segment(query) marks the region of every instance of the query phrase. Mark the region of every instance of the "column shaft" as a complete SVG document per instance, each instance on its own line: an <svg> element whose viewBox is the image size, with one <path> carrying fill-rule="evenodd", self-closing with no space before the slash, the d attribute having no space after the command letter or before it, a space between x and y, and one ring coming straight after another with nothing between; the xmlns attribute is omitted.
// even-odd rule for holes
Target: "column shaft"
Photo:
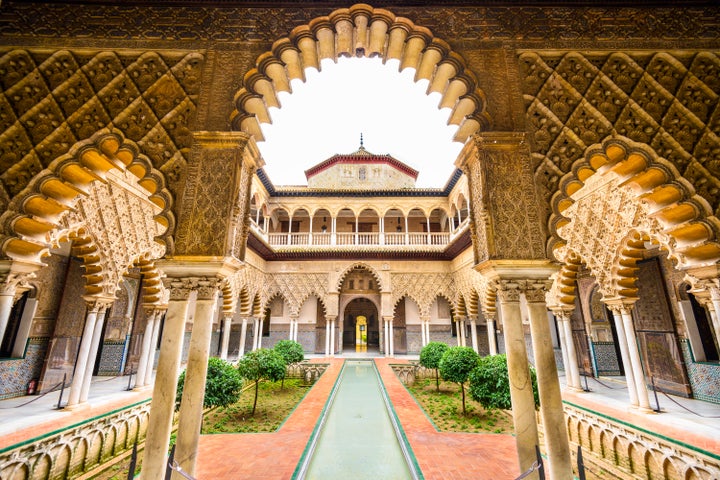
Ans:
<svg viewBox="0 0 720 480"><path fill-rule="evenodd" d="M563 364L565 372L566 378L567 387L572 388L578 388L574 384L574 380L571 374L570 369L567 350L566 336L565 336L563 319L558 315L560 314L556 314L556 321L558 324L558 340L560 345Z"/></svg>
<svg viewBox="0 0 720 480"><path fill-rule="evenodd" d="M212 329L213 310L216 305L216 295L212 294L209 298L197 299L190 344L183 392L178 420L178 428L175 455L175 459L185 471L194 476L203 412L203 406ZM173 472L173 480L184 480L178 472Z"/></svg>
<svg viewBox="0 0 720 480"><path fill-rule="evenodd" d="M335 335L336 337L336 322L336 318L331 320L331 329L330 350L330 355L334 357L336 350Z"/></svg>
<svg viewBox="0 0 720 480"><path fill-rule="evenodd" d="M487 321L487 330L489 349L489 355L497 355L498 352L497 347L497 343L495 333L495 320L488 318Z"/></svg>
<svg viewBox="0 0 720 480"><path fill-rule="evenodd" d="M532 466L536 459L535 446L539 445L534 396L530 375L519 298L519 291L516 284L511 283L498 289L498 294L503 322L505 346L507 358L513 418L520 471L524 472Z"/></svg>
<svg viewBox="0 0 720 480"><path fill-rule="evenodd" d="M564 480L573 478L573 474L569 444L565 423L565 419L555 358L550 332L546 306L543 299L545 290L542 283L528 283L526 293L527 304L529 316L540 400L540 408L543 425L544 439L549 461L549 480Z"/></svg>
<svg viewBox="0 0 720 480"><path fill-rule="evenodd" d="M0 342L4 337L5 331L7 327L14 302L14 297L15 291L13 288L12 292L8 292L0 294Z"/></svg>
<svg viewBox="0 0 720 480"><path fill-rule="evenodd" d="M391 318L388 323L389 323L389 334L390 356L394 356L394 322L392 318Z"/></svg>
<svg viewBox="0 0 720 480"><path fill-rule="evenodd" d="M241 333L238 354L238 360L244 356L246 339L247 329L247 317L242 317Z"/></svg>
<svg viewBox="0 0 720 480"><path fill-rule="evenodd" d="M579 389L581 388L580 377L576 351L570 318L564 318L562 321L562 329L564 333L567 350L568 371L572 381L572 386Z"/></svg>
<svg viewBox="0 0 720 480"><path fill-rule="evenodd" d="M141 477L144 480L159 480L164 478L165 474L172 421L175 404L176 389L188 306L187 296L181 299L170 300L165 319L157 371L149 417Z"/></svg>
<svg viewBox="0 0 720 480"><path fill-rule="evenodd" d="M154 326L155 318L157 314L157 311L153 309L146 312L146 324L143 336L141 351L141 355L138 364L136 375L135 387L137 388L143 386L150 353L150 347Z"/></svg>
<svg viewBox="0 0 720 480"><path fill-rule="evenodd" d="M330 321L326 316L325 347L325 356L330 356Z"/></svg>
<svg viewBox="0 0 720 480"><path fill-rule="evenodd" d="M159 310L156 316L151 339L147 366L143 385L150 385L152 382L152 376L154 367L156 347L158 343L160 328L163 318L162 314Z"/></svg>
<svg viewBox="0 0 720 480"><path fill-rule="evenodd" d="M221 347L220 358L227 361L228 356L229 344L232 325L232 316L227 316L223 318L223 334Z"/></svg>
<svg viewBox="0 0 720 480"><path fill-rule="evenodd" d="M619 344L629 396L630 404L634 406L638 406L638 397L635 380L631 363L625 330L620 310L613 305L610 305L616 327L617 339Z"/></svg>
<svg viewBox="0 0 720 480"><path fill-rule="evenodd" d="M252 349L253 351L259 348L259 340L258 342L259 337L260 329L259 331L260 323L260 319L256 317L254 318L253 319L253 344Z"/></svg>
<svg viewBox="0 0 720 480"><path fill-rule="evenodd" d="M80 403L86 402L88 398L92 377L94 367L96 362L99 345L102 340L102 335L106 309L101 307L96 318L96 324L93 331L92 341L86 367L79 399Z"/></svg>
<svg viewBox="0 0 720 480"><path fill-rule="evenodd" d="M477 331L476 326L476 319L473 317L470 322L471 326L471 338L472 346L473 350L477 353L479 352L478 347Z"/></svg>
<svg viewBox="0 0 720 480"><path fill-rule="evenodd" d="M621 313L625 329L625 332L628 344L628 349L633 372L638 399L639 406L643 409L650 410L648 391L637 344L631 311L629 308L624 308Z"/></svg>
<svg viewBox="0 0 720 480"><path fill-rule="evenodd" d="M79 402L83 382L92 342L93 332L96 325L96 320L100 306L96 304L92 306L88 306L88 310L86 314L86 319L83 333L77 357L73 378L70 386L70 390L68 400L68 406L73 406Z"/></svg>

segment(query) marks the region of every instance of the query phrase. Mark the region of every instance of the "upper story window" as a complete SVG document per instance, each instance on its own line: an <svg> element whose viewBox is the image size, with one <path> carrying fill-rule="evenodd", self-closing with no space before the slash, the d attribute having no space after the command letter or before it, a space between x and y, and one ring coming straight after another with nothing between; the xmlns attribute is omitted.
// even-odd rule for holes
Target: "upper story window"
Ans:
<svg viewBox="0 0 720 480"><path fill-rule="evenodd" d="M358 174L359 180L365 180L366 178L366 168L364 167L360 167L358 171Z"/></svg>

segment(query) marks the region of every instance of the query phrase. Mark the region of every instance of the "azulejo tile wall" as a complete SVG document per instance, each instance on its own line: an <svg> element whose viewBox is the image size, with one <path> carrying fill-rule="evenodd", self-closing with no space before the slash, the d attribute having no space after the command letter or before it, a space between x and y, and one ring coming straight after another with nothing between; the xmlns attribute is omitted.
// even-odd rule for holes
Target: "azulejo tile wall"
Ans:
<svg viewBox="0 0 720 480"><path fill-rule="evenodd" d="M695 362L689 342L685 339L681 339L680 344L687 368L693 392L693 396L697 399L720 404L720 363L716 362Z"/></svg>
<svg viewBox="0 0 720 480"><path fill-rule="evenodd" d="M4 366L0 371L0 399L9 398L25 395L27 391L28 382L32 379L38 379L48 345L48 337L32 337L28 339L24 358L2 359L0 362Z"/></svg>

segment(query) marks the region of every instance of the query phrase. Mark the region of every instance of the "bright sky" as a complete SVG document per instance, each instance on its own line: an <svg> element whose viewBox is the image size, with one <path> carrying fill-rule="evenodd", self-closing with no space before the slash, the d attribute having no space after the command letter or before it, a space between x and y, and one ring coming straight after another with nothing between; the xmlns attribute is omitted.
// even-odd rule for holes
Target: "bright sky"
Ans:
<svg viewBox="0 0 720 480"><path fill-rule="evenodd" d="M293 93L278 93L282 109L270 108L271 124L260 124L266 141L257 143L266 164L264 168L273 185L306 185L305 170L337 153L343 154L355 152L359 148L361 132L366 150L375 154L389 154L420 172L416 187L443 187L455 168L453 164L463 145L452 140L458 126L447 126L450 109L438 110L440 94L426 95L427 81L413 83L414 69L398 72L399 61L392 60L383 65L380 58L341 58L337 63L327 60L322 61L321 72L311 69L306 70L306 83L296 80L291 83Z"/></svg>

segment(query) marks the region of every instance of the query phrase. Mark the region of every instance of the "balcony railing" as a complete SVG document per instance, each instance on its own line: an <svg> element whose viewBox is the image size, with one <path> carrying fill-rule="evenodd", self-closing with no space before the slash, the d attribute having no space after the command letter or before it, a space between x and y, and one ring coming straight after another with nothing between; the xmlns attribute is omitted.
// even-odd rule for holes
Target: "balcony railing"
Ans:
<svg viewBox="0 0 720 480"><path fill-rule="evenodd" d="M300 247L312 250L362 248L378 248L384 250L416 248L442 250L467 228L468 222L463 222L460 227L451 232L434 232L430 233L418 232L367 233L363 232L344 232L330 233L326 232L278 233L265 233L253 221L252 225L254 232L271 247L278 250L293 249Z"/></svg>

